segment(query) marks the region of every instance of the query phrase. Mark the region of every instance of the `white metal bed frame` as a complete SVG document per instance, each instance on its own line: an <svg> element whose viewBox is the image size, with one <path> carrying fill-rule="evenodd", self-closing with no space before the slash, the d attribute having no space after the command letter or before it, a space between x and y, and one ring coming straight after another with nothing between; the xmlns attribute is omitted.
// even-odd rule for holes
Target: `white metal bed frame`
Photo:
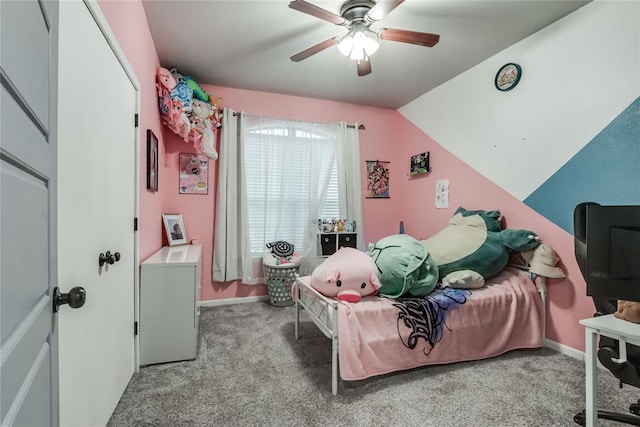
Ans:
<svg viewBox="0 0 640 427"><path fill-rule="evenodd" d="M295 339L299 339L299 330L300 308L303 307L312 320L324 335L332 341L332 394L337 396L338 381L338 301L334 299L324 296L311 287L304 284L297 278L292 288L295 299ZM303 292L308 292L311 296L303 296ZM307 298L311 299L310 302Z"/></svg>
<svg viewBox="0 0 640 427"><path fill-rule="evenodd" d="M308 286L297 278L292 287L292 291L295 301L295 340L299 339L299 331L300 311L302 307L308 314L311 319L325 336L331 340L332 346L332 395L337 395L338 389L338 310L339 302L335 299L324 296L310 286ZM529 272L527 268L519 265L511 265L510 263L509 267L513 267L527 272L529 277L537 288L542 301L543 313L542 341L544 346L546 334L546 278ZM536 278L541 279L536 282Z"/></svg>

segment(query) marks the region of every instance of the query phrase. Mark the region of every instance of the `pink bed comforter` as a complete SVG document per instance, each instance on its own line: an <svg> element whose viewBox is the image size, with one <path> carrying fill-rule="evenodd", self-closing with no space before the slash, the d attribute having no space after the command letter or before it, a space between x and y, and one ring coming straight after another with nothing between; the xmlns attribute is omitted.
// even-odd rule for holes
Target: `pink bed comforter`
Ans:
<svg viewBox="0 0 640 427"><path fill-rule="evenodd" d="M442 338L433 348L421 338L414 349L407 348L402 342L406 342L410 331L398 318L399 310L391 300L375 297L366 297L356 304L341 303L338 312L338 332L340 377L344 380L358 380L381 374L428 365L441 364L482 359L499 355L514 349L542 347L543 311L541 299L534 284L525 272L512 268L507 268L497 276L489 280L484 288L473 290L465 303L448 311L446 318L446 326Z"/></svg>

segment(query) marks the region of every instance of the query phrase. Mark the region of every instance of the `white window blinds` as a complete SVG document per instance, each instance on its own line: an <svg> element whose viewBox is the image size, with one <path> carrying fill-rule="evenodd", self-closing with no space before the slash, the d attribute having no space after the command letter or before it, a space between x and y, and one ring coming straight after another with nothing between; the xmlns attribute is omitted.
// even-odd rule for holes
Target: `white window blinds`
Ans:
<svg viewBox="0 0 640 427"><path fill-rule="evenodd" d="M340 218L338 176L336 157L337 143L337 126L329 124L318 124L254 117L248 116L244 135L243 154L248 212L248 233L252 256L261 257L266 243L276 240L286 240L301 250L311 218Z"/></svg>

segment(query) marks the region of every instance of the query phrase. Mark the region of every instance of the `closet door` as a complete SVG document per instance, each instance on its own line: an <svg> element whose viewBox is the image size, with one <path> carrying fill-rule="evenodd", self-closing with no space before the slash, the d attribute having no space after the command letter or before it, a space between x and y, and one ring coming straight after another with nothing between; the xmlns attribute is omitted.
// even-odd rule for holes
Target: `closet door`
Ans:
<svg viewBox="0 0 640 427"><path fill-rule="evenodd" d="M96 426L106 424L135 370L134 345L134 287L135 267L134 242L136 134L139 130L135 127L136 91L93 15L100 12L98 5L80 1L61 1L60 6L59 101L58 238L59 283L74 283L86 288L87 301L81 310L72 310L66 305L59 312L60 419L61 425ZM108 252L120 254L119 260L100 266L99 255Z"/></svg>
<svg viewBox="0 0 640 427"><path fill-rule="evenodd" d="M0 336L1 369L0 374L0 425L58 425L57 404L57 339L54 327L52 292L57 280L56 261L56 90L58 2L25 1L0 1L0 111L0 236Z"/></svg>

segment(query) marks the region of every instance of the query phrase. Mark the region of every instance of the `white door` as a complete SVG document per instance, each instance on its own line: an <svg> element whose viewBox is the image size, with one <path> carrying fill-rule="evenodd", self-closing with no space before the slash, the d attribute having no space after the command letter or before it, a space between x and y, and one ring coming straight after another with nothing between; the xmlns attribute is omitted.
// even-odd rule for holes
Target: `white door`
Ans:
<svg viewBox="0 0 640 427"><path fill-rule="evenodd" d="M82 285L86 290L86 303L81 310L72 310L67 306L60 307L59 315L59 377L60 425L98 426L106 424L134 372L134 287L135 265L134 255L135 171L136 154L134 117L136 110L136 91L85 3L77 0L60 2L58 145L58 254L59 283ZM119 260L99 266L99 254L119 253Z"/></svg>
<svg viewBox="0 0 640 427"><path fill-rule="evenodd" d="M57 2L18 1L0 1L0 224L0 360L0 425L57 426L57 343L51 297L56 281L56 128Z"/></svg>

